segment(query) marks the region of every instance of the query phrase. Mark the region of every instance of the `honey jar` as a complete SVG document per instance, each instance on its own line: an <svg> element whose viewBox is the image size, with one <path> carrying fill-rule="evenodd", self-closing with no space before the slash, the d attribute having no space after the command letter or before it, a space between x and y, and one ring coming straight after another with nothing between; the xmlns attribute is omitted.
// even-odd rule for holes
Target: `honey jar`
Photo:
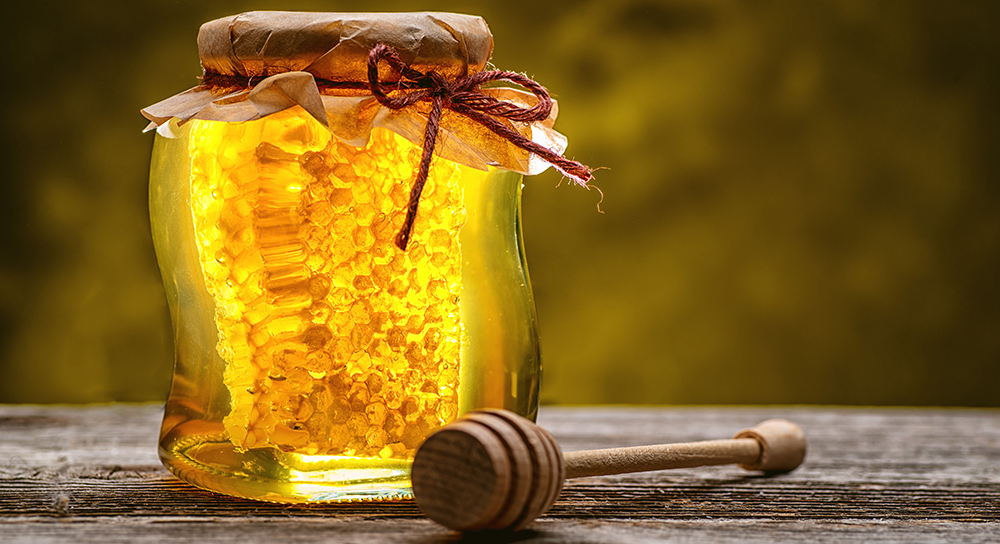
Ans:
<svg viewBox="0 0 1000 544"><path fill-rule="evenodd" d="M293 502L397 499L410 496L409 469L415 450L429 433L466 411L486 407L506 408L533 419L537 409L540 363L535 313L521 238L520 199L522 176L543 170L547 161L460 111L458 91L447 86L485 71L493 39L481 18L451 14L338 14L253 12L206 23L199 32L199 50L205 74L199 86L142 110L156 130L150 177L150 209L153 237L175 330L175 368L160 435L160 456L167 468L183 480L209 490L259 500ZM540 120L493 119L511 132L559 155L566 140L552 129L553 112ZM476 89L483 97L527 111L541 99L517 88ZM430 91L425 76L444 82Z"/></svg>

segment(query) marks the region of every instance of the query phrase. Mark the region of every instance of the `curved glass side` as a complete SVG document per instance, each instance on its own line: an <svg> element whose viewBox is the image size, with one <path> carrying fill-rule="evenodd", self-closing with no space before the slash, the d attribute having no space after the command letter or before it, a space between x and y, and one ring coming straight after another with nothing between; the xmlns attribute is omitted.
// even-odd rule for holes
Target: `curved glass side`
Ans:
<svg viewBox="0 0 1000 544"><path fill-rule="evenodd" d="M328 455L281 447L249 447L234 442L226 418L233 411L232 384L226 382L227 361L220 356L216 298L208 290L199 250L192 201L191 123L179 128L174 122L157 134L151 163L150 204L153 237L173 322L176 357L173 379L160 433L160 456L166 466L181 479L209 490L254 499L281 502L312 502L397 499L409 496L409 459L382 456ZM461 288L458 300L462 327L461 356L457 394L459 413L483 407L502 407L534 419L537 409L540 363L534 305L521 241L520 216L521 175L499 170L484 172L457 165L468 219L459 231L461 267ZM267 119L246 124L265 123Z"/></svg>
<svg viewBox="0 0 1000 544"><path fill-rule="evenodd" d="M463 260L462 315L467 341L463 349L462 379L459 394L459 412L464 412L485 407L502 408L516 412L532 420L536 419L541 365L535 308L524 253L520 220L522 174L493 169L489 174L465 183L465 200L469 218L461 233ZM478 177L479 172L470 169L467 178Z"/></svg>

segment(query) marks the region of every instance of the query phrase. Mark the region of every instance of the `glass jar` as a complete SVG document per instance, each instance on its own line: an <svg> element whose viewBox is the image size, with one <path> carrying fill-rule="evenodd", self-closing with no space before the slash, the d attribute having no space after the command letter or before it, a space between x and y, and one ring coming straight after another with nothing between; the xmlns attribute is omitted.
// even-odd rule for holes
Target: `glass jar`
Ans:
<svg viewBox="0 0 1000 544"><path fill-rule="evenodd" d="M175 328L176 364L160 438L160 456L172 473L200 487L247 498L291 502L399 498L409 494L408 469L415 450L427 433L467 410L501 406L531 418L536 414L540 364L534 308L521 239L519 208L522 174L496 169L485 172L438 158L432 167L410 244L404 253L392 241L402 222L409 185L421 149L388 130L375 129L367 146L356 148L340 142L299 107L263 119L244 123L192 121L180 127L173 121L155 137L150 183L150 210L154 241Z"/></svg>
<svg viewBox="0 0 1000 544"><path fill-rule="evenodd" d="M209 490L260 500L291 502L394 499L410 496L409 469L415 450L429 433L468 410L503 407L533 420L537 409L540 365L535 313L521 239L520 200L522 174L538 174L551 163L584 185L591 172L561 155L567 140L552 129L556 110L543 87L512 72L484 72L494 43L485 22L477 17L442 13L372 14L249 12L204 24L197 39L204 72L202 84L142 110L157 128L150 177L150 210L154 242L173 321L176 351L175 368L160 435L160 459L179 478ZM531 92L476 82L512 80ZM424 150L433 150L433 159L423 162Z"/></svg>

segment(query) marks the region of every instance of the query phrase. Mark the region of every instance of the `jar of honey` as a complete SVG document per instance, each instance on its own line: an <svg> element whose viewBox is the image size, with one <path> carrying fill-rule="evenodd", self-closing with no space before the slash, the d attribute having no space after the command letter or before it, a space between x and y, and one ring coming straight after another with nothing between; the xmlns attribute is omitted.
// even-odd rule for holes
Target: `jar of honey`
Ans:
<svg viewBox="0 0 1000 544"><path fill-rule="evenodd" d="M373 47L391 48L397 61L450 82L484 71L493 40L481 18L450 14L336 14L255 12L209 22L199 32L199 49L205 74L201 85L143 110L157 128L150 177L150 209L153 237L175 330L175 368L160 435L160 459L179 478L209 490L259 500L293 502L396 499L409 496L409 466L417 448L429 433L469 409L503 407L533 419L537 409L540 363L535 313L521 239L520 194L523 174L543 170L545 161L453 110L439 111L432 142L426 135L433 99L394 109L383 104L385 96L403 96L420 86L382 63L369 75ZM566 140L551 129L552 115L535 122L498 121L521 135L561 152ZM483 89L490 97L526 107L538 102L533 95L516 89ZM370 75L385 89L381 102L366 81ZM420 163L428 144L435 150L427 166ZM422 177L422 189L414 191L414 177Z"/></svg>

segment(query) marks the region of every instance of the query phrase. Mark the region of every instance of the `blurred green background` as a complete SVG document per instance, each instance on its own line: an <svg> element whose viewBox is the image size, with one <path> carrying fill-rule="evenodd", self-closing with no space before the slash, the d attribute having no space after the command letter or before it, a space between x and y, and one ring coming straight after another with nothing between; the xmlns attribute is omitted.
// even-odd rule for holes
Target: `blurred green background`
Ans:
<svg viewBox="0 0 1000 544"><path fill-rule="evenodd" d="M3 7L2 178L0 193L0 402L158 401L166 396L172 359L169 318L150 240L146 202L147 176L152 140L138 109L195 85L200 72L195 38L201 22L251 9L334 11L453 11L483 15L495 33L495 66L524 72L550 88L560 101L558 128L570 138L569 156L594 167L606 199L597 213L598 194L562 183L553 171L526 180L524 194L525 243L535 291L545 360L542 400L549 403L802 403L1000 406L1000 2L832 1L597 0L576 2L390 1L117 1L9 2Z"/></svg>

